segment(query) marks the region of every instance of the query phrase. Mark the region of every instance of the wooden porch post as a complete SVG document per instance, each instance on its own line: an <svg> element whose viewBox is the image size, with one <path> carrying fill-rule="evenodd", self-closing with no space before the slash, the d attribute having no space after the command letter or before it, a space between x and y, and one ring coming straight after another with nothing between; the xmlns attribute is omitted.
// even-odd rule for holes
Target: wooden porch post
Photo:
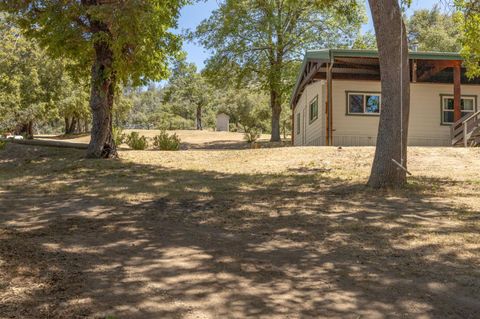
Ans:
<svg viewBox="0 0 480 319"><path fill-rule="evenodd" d="M460 120L462 116L461 107L461 61L457 61L454 65L454 118L454 122L456 122Z"/></svg>

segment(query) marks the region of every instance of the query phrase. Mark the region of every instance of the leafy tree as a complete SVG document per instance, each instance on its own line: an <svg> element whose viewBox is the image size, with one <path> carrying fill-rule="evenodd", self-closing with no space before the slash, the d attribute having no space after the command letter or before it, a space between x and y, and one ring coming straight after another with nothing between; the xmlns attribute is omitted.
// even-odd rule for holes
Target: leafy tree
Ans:
<svg viewBox="0 0 480 319"><path fill-rule="evenodd" d="M293 87L299 59L306 49L324 47L350 46L352 37L358 32L360 24L364 21L363 9L353 0L330 0L308 1L286 0L265 1L259 0L224 0L208 19L201 23L194 34L202 45L214 52L207 64L207 73L216 77L216 82L229 83L234 79L238 82L247 81L260 82L264 91L269 93L271 112L271 141L280 141L280 119L284 100Z"/></svg>
<svg viewBox="0 0 480 319"><path fill-rule="evenodd" d="M62 68L57 68L57 61L53 61L38 46L35 42L27 41L16 27L6 22L3 16L0 21L0 114L1 130L14 131L18 134L24 134L32 138L35 121L51 119L55 117L55 103L58 99L58 92L62 85L60 78Z"/></svg>
<svg viewBox="0 0 480 319"><path fill-rule="evenodd" d="M195 119L195 126L197 130L203 130L203 118L206 116L211 119L214 115L212 108L216 107L213 102L213 88L210 86L202 75L198 73L195 65L180 61L176 66L165 90L165 101L173 106L174 113L183 115L184 118ZM212 125L212 119L208 124Z"/></svg>
<svg viewBox="0 0 480 319"><path fill-rule="evenodd" d="M369 49L377 49L377 45L376 41L375 34L369 31L367 32L359 35L355 40L352 46L353 49L364 49L362 50Z"/></svg>
<svg viewBox="0 0 480 319"><path fill-rule="evenodd" d="M464 58L464 63L467 69L467 76L472 77L480 76L480 41L477 40L480 38L480 1L472 0L455 0L456 7L459 11L459 13L456 17L462 32L462 36L461 40L462 44L462 48L461 52Z"/></svg>
<svg viewBox="0 0 480 319"><path fill-rule="evenodd" d="M91 85L90 106L93 117L91 139L87 152L87 157L113 157L117 155L115 143L112 138L112 111L116 89L119 83L145 84L150 80L159 80L167 76L167 59L181 48L179 38L170 32L170 28L174 26L181 7L187 0L139 0L135 1L103 0L2 0L0 4L0 9L14 14L15 20L31 37L35 38L54 56L62 56L76 62L80 70L91 70Z"/></svg>
<svg viewBox="0 0 480 319"><path fill-rule="evenodd" d="M421 10L415 11L413 15L407 20L408 38L411 50L416 45L419 51L424 51L457 52L459 52L461 48L460 37L461 39L461 32L459 22L454 15L443 13L438 5L436 5L430 10Z"/></svg>
<svg viewBox="0 0 480 319"><path fill-rule="evenodd" d="M406 181L406 172L393 162L393 159L407 168L407 145L410 102L410 83L408 61L408 45L405 25L403 21L401 8L397 0L369 0L377 40L381 77L382 106L377 141L377 145L372 170L368 184L374 188L381 188L398 187L404 185Z"/></svg>

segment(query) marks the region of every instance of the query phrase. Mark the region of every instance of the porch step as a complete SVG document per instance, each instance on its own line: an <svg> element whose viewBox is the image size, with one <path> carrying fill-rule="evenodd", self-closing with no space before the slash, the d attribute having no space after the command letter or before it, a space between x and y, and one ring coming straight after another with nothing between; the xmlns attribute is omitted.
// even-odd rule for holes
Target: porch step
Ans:
<svg viewBox="0 0 480 319"><path fill-rule="evenodd" d="M467 115L462 118L451 126L451 138L453 146L460 146L469 147L480 146L480 112L475 112L477 113Z"/></svg>

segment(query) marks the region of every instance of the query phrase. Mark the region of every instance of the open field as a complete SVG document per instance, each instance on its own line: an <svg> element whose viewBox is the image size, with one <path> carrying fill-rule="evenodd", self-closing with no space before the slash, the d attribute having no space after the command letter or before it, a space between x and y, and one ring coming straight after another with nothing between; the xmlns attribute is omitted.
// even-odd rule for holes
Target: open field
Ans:
<svg viewBox="0 0 480 319"><path fill-rule="evenodd" d="M407 188L400 191L379 192L365 188L374 149L368 147L343 149L319 147L219 150L198 149L175 152L121 151L121 160L85 160L82 151L9 144L0 156L0 318L104 318L108 315L123 318L480 318L480 149L442 148L409 148L409 165L413 175Z"/></svg>

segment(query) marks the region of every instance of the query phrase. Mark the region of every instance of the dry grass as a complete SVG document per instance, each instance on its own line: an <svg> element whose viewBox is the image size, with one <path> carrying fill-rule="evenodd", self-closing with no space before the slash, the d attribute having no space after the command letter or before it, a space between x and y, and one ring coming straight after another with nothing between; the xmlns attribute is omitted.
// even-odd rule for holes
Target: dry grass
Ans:
<svg viewBox="0 0 480 319"><path fill-rule="evenodd" d="M480 318L480 200L480 149L409 148L409 164L414 176L405 190L380 192L365 188L374 148L278 148L251 150L192 150L175 152L123 151L119 161L84 160L81 151L9 145L0 155L0 317L43 318L101 318L109 314L122 318L417 318Z"/></svg>
<svg viewBox="0 0 480 319"><path fill-rule="evenodd" d="M176 133L180 138L182 142L182 149L243 149L250 148L249 144L245 142L243 133L229 132L217 132L206 130L201 131L189 130L177 130L175 131L166 131L171 134ZM66 142L81 143L88 143L90 139L89 134L81 134L79 135L61 136L47 135L41 136L40 139L59 139ZM128 134L133 131L139 132L140 135L145 135L151 142L155 136L161 131L157 130L139 130L125 130L124 133ZM263 147L278 146L278 143L269 143L270 136L266 134L263 134L258 141ZM124 143L123 148L129 148Z"/></svg>

